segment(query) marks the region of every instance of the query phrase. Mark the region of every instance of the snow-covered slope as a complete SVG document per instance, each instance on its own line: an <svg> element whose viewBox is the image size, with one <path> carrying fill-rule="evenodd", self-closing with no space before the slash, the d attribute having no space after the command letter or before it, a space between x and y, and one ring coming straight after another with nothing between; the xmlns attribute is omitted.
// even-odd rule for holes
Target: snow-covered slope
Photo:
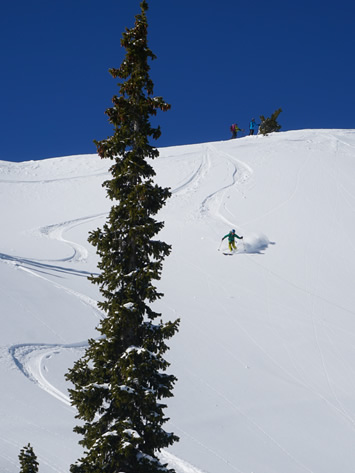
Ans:
<svg viewBox="0 0 355 473"><path fill-rule="evenodd" d="M170 342L171 371L180 379L169 403L170 428L182 439L163 455L178 472L259 473L353 473L355 462L355 242L355 130L303 130L229 141L162 149L160 158L154 162L159 184L172 187L173 195L159 216L167 223L161 237L173 245L173 252L166 261L160 287L165 296L158 305L165 319L181 318L181 330ZM95 306L99 294L85 277L96 270L97 256L86 240L89 231L103 224L111 204L101 186L110 164L92 155L19 163L0 162L0 213L1 219L0 286L1 329L0 334L0 468L2 472L16 473L20 449L30 441L38 457L41 473L64 473L80 454L79 437L71 431L76 422L63 375L81 353L88 337L97 336L95 327L101 315ZM245 237L236 255L223 256L226 239L220 247L222 237L232 228Z"/></svg>

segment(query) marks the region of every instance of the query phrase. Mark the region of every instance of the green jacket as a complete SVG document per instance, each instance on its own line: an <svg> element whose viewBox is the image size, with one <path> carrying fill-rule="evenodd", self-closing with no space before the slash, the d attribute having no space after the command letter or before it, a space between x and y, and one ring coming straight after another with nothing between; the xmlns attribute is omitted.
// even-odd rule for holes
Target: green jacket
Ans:
<svg viewBox="0 0 355 473"><path fill-rule="evenodd" d="M230 242L234 242L235 238L239 239L243 239L243 237L238 236L236 233L230 232L221 239L223 240L228 237L228 241Z"/></svg>

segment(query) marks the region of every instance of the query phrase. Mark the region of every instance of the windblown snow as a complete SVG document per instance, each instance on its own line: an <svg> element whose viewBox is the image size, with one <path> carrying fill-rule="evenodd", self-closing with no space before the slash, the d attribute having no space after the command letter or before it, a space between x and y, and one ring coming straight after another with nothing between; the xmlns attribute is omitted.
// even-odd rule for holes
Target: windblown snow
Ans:
<svg viewBox="0 0 355 473"><path fill-rule="evenodd" d="M302 130L227 141L160 149L160 158L154 161L158 184L172 188L172 196L158 217L166 222L160 238L173 245L173 253L166 259L160 287L165 296L156 306L166 320L181 318L181 330L170 342L170 372L178 377L173 398L168 400L169 429L182 439L161 456L180 473L353 473L355 466L355 130ZM80 437L71 431L77 422L68 395L64 374L84 351L88 338L98 336L95 327L102 316L96 305L100 293L86 278L97 271L97 255L87 241L88 232L103 225L111 204L100 184L108 177L109 163L93 154L19 163L0 162L0 211L1 221L0 288L1 325L0 338L0 471L10 473L19 471L18 454L30 442L38 458L41 473L65 473L81 454ZM233 228L245 239L238 241L238 253L226 258L227 240L220 241Z"/></svg>

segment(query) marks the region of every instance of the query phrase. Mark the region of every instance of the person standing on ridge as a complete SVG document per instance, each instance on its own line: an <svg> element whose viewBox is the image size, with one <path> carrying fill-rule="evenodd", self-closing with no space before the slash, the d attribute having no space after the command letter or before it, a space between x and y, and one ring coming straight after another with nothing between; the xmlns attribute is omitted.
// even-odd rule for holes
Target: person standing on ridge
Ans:
<svg viewBox="0 0 355 473"><path fill-rule="evenodd" d="M240 131L244 131L244 130L239 128L237 124L233 124L230 126L230 130L232 133L231 139L237 138L237 132Z"/></svg>
<svg viewBox="0 0 355 473"><path fill-rule="evenodd" d="M228 243L230 251L237 250L236 244L235 241L236 237L238 239L243 239L243 236L239 236L236 234L234 229L222 238L222 241L226 238L228 237Z"/></svg>
<svg viewBox="0 0 355 473"><path fill-rule="evenodd" d="M252 118L252 119L249 124L249 136L254 135L254 133L256 126L260 126L257 124L256 125L255 118Z"/></svg>

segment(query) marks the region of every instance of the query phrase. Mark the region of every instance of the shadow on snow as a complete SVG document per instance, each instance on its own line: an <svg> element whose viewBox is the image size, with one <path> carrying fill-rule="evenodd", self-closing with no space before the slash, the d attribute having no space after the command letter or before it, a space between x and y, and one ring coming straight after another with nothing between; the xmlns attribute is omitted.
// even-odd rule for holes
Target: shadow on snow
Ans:
<svg viewBox="0 0 355 473"><path fill-rule="evenodd" d="M38 260L33 260L26 258L17 256L13 256L1 253L0 254L0 260L14 263L14 264L31 270L40 273L49 275L53 272L58 274L55 276L61 277L59 273L66 274L70 274L75 276L86 277L96 274L91 272L86 271L67 268L62 266L45 263Z"/></svg>

